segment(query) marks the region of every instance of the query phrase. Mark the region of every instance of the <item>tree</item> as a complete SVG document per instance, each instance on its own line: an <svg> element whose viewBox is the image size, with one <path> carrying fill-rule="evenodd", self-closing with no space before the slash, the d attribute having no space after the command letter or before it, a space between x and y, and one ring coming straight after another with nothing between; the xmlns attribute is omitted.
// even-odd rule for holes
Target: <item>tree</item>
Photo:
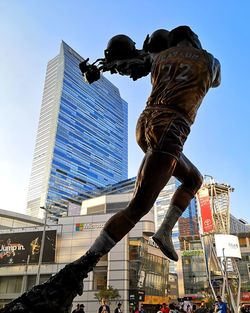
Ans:
<svg viewBox="0 0 250 313"><path fill-rule="evenodd" d="M105 285L98 293L95 293L95 298L99 300L101 303L101 299L105 298L106 300L111 302L112 301L118 301L121 297L118 290L114 288L111 286L106 287Z"/></svg>

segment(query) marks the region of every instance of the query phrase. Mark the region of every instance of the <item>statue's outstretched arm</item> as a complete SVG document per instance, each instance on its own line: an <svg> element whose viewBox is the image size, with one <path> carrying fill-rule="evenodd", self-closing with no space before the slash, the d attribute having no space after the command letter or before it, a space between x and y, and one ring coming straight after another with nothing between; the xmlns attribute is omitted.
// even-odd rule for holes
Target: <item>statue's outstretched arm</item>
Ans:
<svg viewBox="0 0 250 313"><path fill-rule="evenodd" d="M144 76L146 76L150 73L151 65L151 60L150 55L142 50L138 51L138 55L135 57L129 59L117 60L109 62L104 58L97 59L93 64L88 64L89 58L79 64L80 69L82 74L87 82L91 84L92 83L100 79L100 73L108 71L112 74L117 74L129 76L134 80L136 80Z"/></svg>

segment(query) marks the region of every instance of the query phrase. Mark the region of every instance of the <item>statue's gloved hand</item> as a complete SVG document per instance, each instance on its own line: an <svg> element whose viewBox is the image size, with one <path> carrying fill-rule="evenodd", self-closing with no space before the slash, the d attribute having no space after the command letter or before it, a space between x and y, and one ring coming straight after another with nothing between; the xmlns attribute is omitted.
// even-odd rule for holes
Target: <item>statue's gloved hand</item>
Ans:
<svg viewBox="0 0 250 313"><path fill-rule="evenodd" d="M147 75L149 73L148 69L145 65L145 64L144 60L140 59L130 59L126 60L123 60L118 62L116 67L117 71L120 75L124 75L129 76L134 80L136 80L142 77Z"/></svg>

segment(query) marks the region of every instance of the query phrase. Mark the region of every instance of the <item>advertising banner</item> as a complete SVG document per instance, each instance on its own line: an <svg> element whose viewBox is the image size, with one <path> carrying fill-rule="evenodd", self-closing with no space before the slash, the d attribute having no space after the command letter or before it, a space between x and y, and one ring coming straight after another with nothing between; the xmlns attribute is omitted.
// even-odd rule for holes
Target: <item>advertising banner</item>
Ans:
<svg viewBox="0 0 250 313"><path fill-rule="evenodd" d="M241 254L239 242L238 237L233 235L221 234L215 234L215 241L217 257L227 257L240 258L241 260Z"/></svg>
<svg viewBox="0 0 250 313"><path fill-rule="evenodd" d="M200 206L200 212L202 225L202 229L203 233L207 233L215 231L214 230L214 225L212 216L212 212L210 202L210 200L208 188L201 188L197 194Z"/></svg>
<svg viewBox="0 0 250 313"><path fill-rule="evenodd" d="M35 232L10 233L0 234L0 266L12 265L21 264L26 264L28 256L30 254L30 263L34 264L38 263L41 246L42 234L44 233L41 231L33 231ZM55 262L56 235L56 230L46 230L45 242L44 247L43 258L42 262L49 263Z"/></svg>

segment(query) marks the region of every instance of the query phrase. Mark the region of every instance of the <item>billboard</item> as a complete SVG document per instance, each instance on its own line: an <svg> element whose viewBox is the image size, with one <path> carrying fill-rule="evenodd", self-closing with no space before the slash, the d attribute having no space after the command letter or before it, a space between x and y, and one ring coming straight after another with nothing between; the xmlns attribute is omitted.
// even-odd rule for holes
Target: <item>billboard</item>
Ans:
<svg viewBox="0 0 250 313"><path fill-rule="evenodd" d="M36 231L32 232L8 233L0 233L0 266L12 265L21 264L26 264L28 256L30 254L30 263L34 264L38 263L41 246L42 234L44 233L41 231ZM42 262L46 263L50 263L55 262L56 235L56 230L46 230L44 249Z"/></svg>
<svg viewBox="0 0 250 313"><path fill-rule="evenodd" d="M233 235L221 234L215 234L215 241L217 257L227 257L240 258L241 260L241 254L238 237Z"/></svg>

